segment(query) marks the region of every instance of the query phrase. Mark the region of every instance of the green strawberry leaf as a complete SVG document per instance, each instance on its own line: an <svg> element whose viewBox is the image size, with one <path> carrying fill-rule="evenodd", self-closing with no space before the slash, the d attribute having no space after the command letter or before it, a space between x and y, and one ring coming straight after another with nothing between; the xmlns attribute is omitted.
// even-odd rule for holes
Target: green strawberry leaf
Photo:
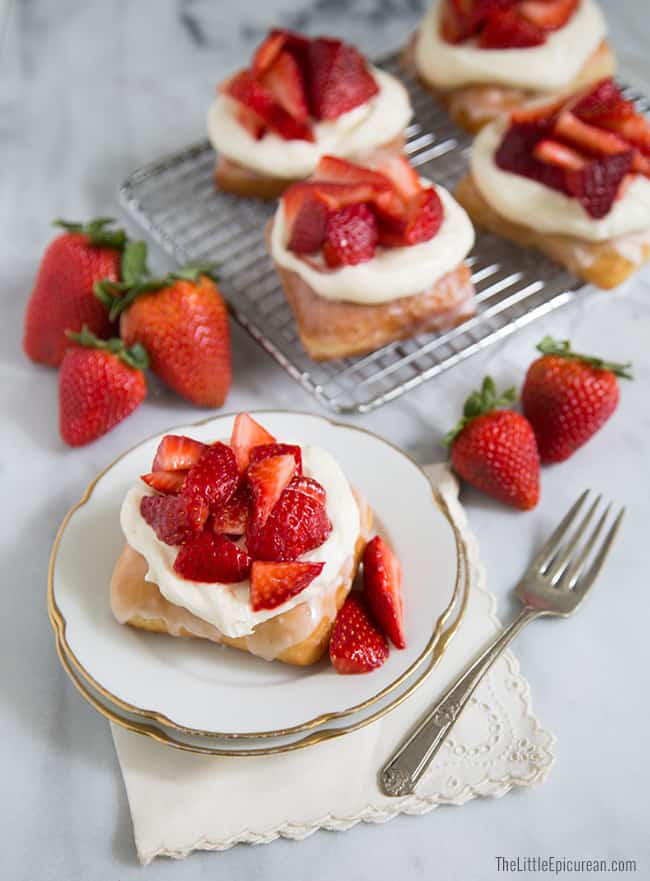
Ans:
<svg viewBox="0 0 650 881"><path fill-rule="evenodd" d="M123 340L116 338L105 340L98 337L90 331L85 323L80 332L66 331L66 337L83 347L103 350L115 355L129 367L140 370L148 369L149 359L146 350L141 344L137 343L130 347L126 346Z"/></svg>
<svg viewBox="0 0 650 881"><path fill-rule="evenodd" d="M143 241L128 242L123 252L121 262L121 268L122 284L129 286L135 285L144 279L148 273L146 261L147 253L147 244Z"/></svg>
<svg viewBox="0 0 650 881"><path fill-rule="evenodd" d="M124 250L127 240L126 232L121 228L110 230L105 228L117 222L114 218L106 217L98 217L86 223L73 222L57 219L52 223L70 232L79 233L85 235L93 246L101 246L114 248L118 250Z"/></svg>
<svg viewBox="0 0 650 881"><path fill-rule="evenodd" d="M455 439L467 424L477 417L496 409L508 407L517 400L517 393L514 385L498 395L494 381L491 377L486 376L479 391L472 392L466 401L463 410L463 416L457 424L441 441L444 446L450 447Z"/></svg>
<svg viewBox="0 0 650 881"><path fill-rule="evenodd" d="M611 372L619 378L634 379L631 370L632 366L631 362L621 363L607 361L597 357L578 353L573 351L569 340L557 341L547 334L536 347L543 355L553 355L576 361L580 361L594 368Z"/></svg>

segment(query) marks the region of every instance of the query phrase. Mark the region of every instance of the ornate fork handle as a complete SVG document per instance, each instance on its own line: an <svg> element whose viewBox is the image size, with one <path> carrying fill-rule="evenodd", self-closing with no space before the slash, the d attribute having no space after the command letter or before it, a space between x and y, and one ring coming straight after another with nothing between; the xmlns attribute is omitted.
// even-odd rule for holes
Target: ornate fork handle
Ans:
<svg viewBox="0 0 650 881"><path fill-rule="evenodd" d="M530 622L544 613L540 610L525 607L517 618L504 630L500 633L468 669L447 691L408 738L391 757L380 773L380 780L383 791L390 796L403 796L411 793L427 769L481 680L512 639Z"/></svg>

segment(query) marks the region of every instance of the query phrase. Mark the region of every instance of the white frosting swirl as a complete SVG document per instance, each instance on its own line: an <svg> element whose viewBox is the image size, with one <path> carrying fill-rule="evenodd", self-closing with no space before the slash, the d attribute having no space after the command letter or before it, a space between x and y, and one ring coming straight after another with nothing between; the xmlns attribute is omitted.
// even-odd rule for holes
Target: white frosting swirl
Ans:
<svg viewBox="0 0 650 881"><path fill-rule="evenodd" d="M335 459L321 447L305 445L302 449L304 474L319 481L327 492L327 512L332 525L332 532L323 544L298 558L303 561L325 562L324 568L305 590L285 603L271 610L252 611L249 602L250 581L246 580L235 584L203 583L181 578L172 568L179 548L162 543L140 514L141 497L154 492L141 481L130 489L122 505L120 518L122 530L129 545L145 559L148 567L147 580L157 584L162 595L172 604L183 608L217 628L222 634L233 638L252 634L256 625L275 617L302 603L318 608L329 604L341 580L341 572L351 560L361 528L359 510L346 477Z"/></svg>
<svg viewBox="0 0 650 881"><path fill-rule="evenodd" d="M376 147L388 143L402 133L412 116L412 110L406 89L396 78L375 68L370 69L380 91L368 101L331 121L319 122L314 125L314 142L299 140L286 140L272 132L267 132L262 139L256 140L236 119L237 101L220 92L209 110L207 122L209 139L216 150L227 158L267 176L294 179L305 177L312 173L323 155L330 154L346 158L353 158L369 152Z"/></svg>
<svg viewBox="0 0 650 881"><path fill-rule="evenodd" d="M440 229L432 239L409 247L379 248L370 261L333 270L323 267L323 271L310 265L298 255L288 250L283 208L281 199L274 219L270 249L273 260L280 265L297 273L310 285L317 294L327 299L365 304L384 303L426 290L445 274L458 266L471 249L474 241L474 229L466 213L446 189L438 185L434 185L443 205L444 215ZM432 182L422 177L423 186L431 186Z"/></svg>
<svg viewBox="0 0 650 881"><path fill-rule="evenodd" d="M603 15L593 0L581 0L577 9L565 26L549 34L544 44L527 48L497 49L480 49L473 40L456 46L444 40L440 32L440 19L444 0L433 0L433 4L421 24L416 37L415 64L422 78L435 87L449 89L466 85L484 83L523 88L542 92L560 90L570 84L605 36L606 24Z"/></svg>
<svg viewBox="0 0 650 881"><path fill-rule="evenodd" d="M470 166L473 180L487 202L503 217L542 232L566 234L591 241L601 241L627 234L650 229L650 180L637 174L622 196L616 200L606 217L598 219L591 217L577 200L531 179L499 168L495 161L495 155L508 124L508 120L498 120L483 128L474 141L470 159Z"/></svg>

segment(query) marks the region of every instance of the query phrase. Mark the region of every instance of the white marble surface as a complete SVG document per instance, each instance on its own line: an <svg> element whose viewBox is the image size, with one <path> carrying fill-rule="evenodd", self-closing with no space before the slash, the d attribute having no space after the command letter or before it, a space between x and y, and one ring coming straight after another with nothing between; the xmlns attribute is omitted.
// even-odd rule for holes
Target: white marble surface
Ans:
<svg viewBox="0 0 650 881"><path fill-rule="evenodd" d="M0 289L4 303L0 334L0 458L4 623L0 645L1 780L0 877L20 881L135 879L144 871L155 878L330 879L492 879L497 876L495 856L540 855L593 858L628 857L638 861L638 877L649 876L648 812L650 717L645 701L650 687L647 598L649 486L650 270L613 293L587 293L570 306L391 405L357 421L399 443L423 462L442 457L437 441L453 421L462 400L488 370L503 384L519 383L536 341L546 332L571 337L580 348L634 361L637 380L624 386L619 411L601 433L569 462L543 471L543 500L532 514L509 512L471 491L463 493L504 618L513 610L508 592L536 542L582 487L593 486L629 507L628 518L607 570L579 619L564 623L541 623L525 634L516 648L541 720L558 735L556 766L543 787L416 818L403 817L384 827L358 827L344 834L320 833L301 843L279 842L260 848L239 847L223 854L194 855L182 864L162 861L146 871L137 866L126 801L107 724L79 698L57 663L44 603L49 548L61 518L97 471L141 437L192 417L196 412L159 388L136 414L104 439L82 450L65 450L57 435L56 373L27 364L20 349L22 315L40 252L52 233L49 220L57 215L81 217L117 211L116 185L134 167L202 135L204 113L216 79L241 61L266 27L275 22L320 31L341 31L371 53L402 42L421 12L422 0L218 0L142 0L111 2L72 0L0 3L0 138L4 168L0 181ZM239 330L234 328L235 380L229 410L263 405L315 409L317 405ZM650 18L646 0L605 1L623 73L650 88L646 40Z"/></svg>

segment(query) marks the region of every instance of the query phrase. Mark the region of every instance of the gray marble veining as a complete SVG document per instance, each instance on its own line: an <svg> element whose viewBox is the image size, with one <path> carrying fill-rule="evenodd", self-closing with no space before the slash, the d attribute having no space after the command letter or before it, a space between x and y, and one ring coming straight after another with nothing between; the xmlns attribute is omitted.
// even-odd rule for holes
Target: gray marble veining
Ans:
<svg viewBox="0 0 650 881"><path fill-rule="evenodd" d="M85 217L117 211L116 185L135 167L203 136L205 112L217 79L242 62L268 27L277 23L316 32L341 32L371 53L393 49L406 39L422 12L424 0L157 0L91 0L0 1L0 150L0 288L4 315L0 327L0 464L4 623L0 645L0 711L2 719L0 837L2 877L16 881L125 881L142 876L132 844L128 810L107 725L78 696L57 663L45 609L45 581L50 545L62 516L96 472L139 438L196 416L196 412L159 387L153 387L149 402L110 435L82 450L65 450L57 436L56 374L27 364L20 349L22 315L39 255L52 233L49 220L56 216ZM580 348L634 361L636 381L625 384L617 416L571 462L544 470L542 502L535 512L523 515L503 509L471 490L462 493L505 618L510 611L507 593L531 549L581 487L593 486L628 506L629 515L609 566L580 620L560 628L540 626L516 647L540 717L558 735L557 764L544 787L417 818L401 818L383 827L358 827L344 834L318 833L306 841L193 856L181 865L162 861L144 872L156 878L328 879L494 879L497 855L551 854L581 857L630 857L638 860L638 878L649 873L648 814L650 715L643 701L650 688L646 574L650 565L647 540L650 418L647 391L650 380L650 272L645 271L614 293L587 292L571 305L372 415L352 420L387 436L424 462L442 458L439 437L454 421L463 399L488 370L502 384L519 383L537 340L546 332L571 337ZM237 328L233 328L235 382L228 409L267 406L312 409L317 405ZM624 74L650 89L646 39L650 20L646 0L603 1ZM639 611L630 617L613 611L623 607Z"/></svg>

